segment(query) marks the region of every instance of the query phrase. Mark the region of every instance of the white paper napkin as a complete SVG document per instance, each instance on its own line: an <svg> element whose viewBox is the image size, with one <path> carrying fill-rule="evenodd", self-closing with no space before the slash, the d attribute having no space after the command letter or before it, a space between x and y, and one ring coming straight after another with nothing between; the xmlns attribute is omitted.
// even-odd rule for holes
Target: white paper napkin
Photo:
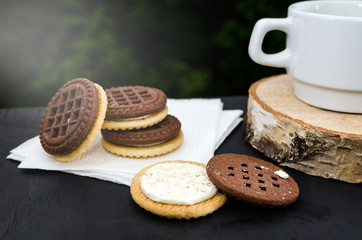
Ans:
<svg viewBox="0 0 362 240"><path fill-rule="evenodd" d="M241 115L243 110L222 110L222 103L220 99L190 99L182 100L168 99L167 105L169 110L169 114L176 116L181 122L184 135L184 142L177 150L166 155L158 157L143 159L135 159L119 157L109 153L101 147L101 136L99 136L88 151L76 160L68 163L62 163L54 160L42 149L38 136L30 139L11 151L7 158L19 161L21 161L19 168L37 169L61 171L100 179L110 181L121 184L130 185L133 177L139 171L146 166L162 161L171 160L185 160L198 162L206 164L209 159L213 156L214 152L220 145L231 131L242 121Z"/></svg>

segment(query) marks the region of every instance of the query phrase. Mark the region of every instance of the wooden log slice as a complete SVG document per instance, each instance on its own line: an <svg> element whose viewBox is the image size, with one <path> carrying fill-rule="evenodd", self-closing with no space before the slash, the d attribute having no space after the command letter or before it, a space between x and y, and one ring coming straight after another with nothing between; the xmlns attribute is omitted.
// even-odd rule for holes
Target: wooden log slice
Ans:
<svg viewBox="0 0 362 240"><path fill-rule="evenodd" d="M245 124L245 138L252 146L280 164L303 172L312 175L336 179L352 183L362 183L362 114L349 114L324 110L306 104L295 97L293 88L292 77L285 74L263 79L253 84L249 90L248 109Z"/></svg>

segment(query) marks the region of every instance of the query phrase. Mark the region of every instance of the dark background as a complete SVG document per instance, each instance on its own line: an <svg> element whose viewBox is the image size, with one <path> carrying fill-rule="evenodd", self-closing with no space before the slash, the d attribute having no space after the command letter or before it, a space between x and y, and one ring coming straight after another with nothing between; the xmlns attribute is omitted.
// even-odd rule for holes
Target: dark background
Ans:
<svg viewBox="0 0 362 240"><path fill-rule="evenodd" d="M0 108L11 107L45 106L57 90L66 82L74 78L85 77L107 88L112 86L129 85L144 85L160 88L171 98L208 97L228 96L246 94L250 84L264 77L285 72L285 70L258 65L251 60L247 51L251 32L257 20L268 17L287 17L287 7L294 1L276 0L245 0L241 1L229 0L217 1L195 0L162 0L156 1L138 0L106 1L90 0L34 1L26 0L6 1L0 0ZM285 33L273 32L267 35L263 49L269 53L279 51L285 47Z"/></svg>

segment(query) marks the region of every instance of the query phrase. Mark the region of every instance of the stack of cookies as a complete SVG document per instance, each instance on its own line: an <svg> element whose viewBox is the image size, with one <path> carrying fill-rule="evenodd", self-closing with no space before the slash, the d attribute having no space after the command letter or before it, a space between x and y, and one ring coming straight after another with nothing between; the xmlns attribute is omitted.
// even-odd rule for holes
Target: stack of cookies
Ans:
<svg viewBox="0 0 362 240"><path fill-rule="evenodd" d="M88 149L95 140L100 130L103 136L102 144L106 150L118 156L140 158L159 156L175 150L183 143L183 136L180 121L175 117L168 114L167 97L160 89L140 86L127 86L110 88L105 90L100 86L85 78L78 78L70 81L60 88L52 98L44 112L40 125L39 136L42 147L48 153L57 161L68 162L76 159Z"/></svg>
<svg viewBox="0 0 362 240"><path fill-rule="evenodd" d="M175 150L183 143L183 134L181 130L181 123L175 116L168 115L167 100L167 96L160 90L155 88L140 86L122 86L120 87L114 87L106 90L108 105L105 119L102 128L102 144L105 149L113 154L125 157L138 158L153 157L165 154Z"/></svg>

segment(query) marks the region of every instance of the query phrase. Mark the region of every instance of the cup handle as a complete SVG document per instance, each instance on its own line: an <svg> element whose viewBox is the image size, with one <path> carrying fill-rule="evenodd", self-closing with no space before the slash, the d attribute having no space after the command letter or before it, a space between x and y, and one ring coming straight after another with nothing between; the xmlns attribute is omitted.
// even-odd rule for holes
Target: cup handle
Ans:
<svg viewBox="0 0 362 240"><path fill-rule="evenodd" d="M289 48L287 48L280 52L272 54L268 54L264 53L262 49L262 45L265 35L269 32L275 30L279 30L284 32L288 34L292 24L290 17L286 18L277 19L271 18L267 18L259 20L255 25L250 39L249 47L248 51L250 56L252 60L259 64L264 65L275 67L281 67L288 68L290 64L291 52Z"/></svg>

